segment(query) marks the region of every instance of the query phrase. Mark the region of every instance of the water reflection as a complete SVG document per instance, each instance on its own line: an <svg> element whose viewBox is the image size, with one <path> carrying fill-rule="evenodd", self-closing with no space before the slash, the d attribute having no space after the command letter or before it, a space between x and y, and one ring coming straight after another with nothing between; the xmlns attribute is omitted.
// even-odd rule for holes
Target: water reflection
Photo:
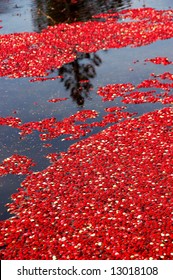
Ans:
<svg viewBox="0 0 173 280"><path fill-rule="evenodd" d="M68 23L78 21L85 21L91 19L92 15L94 15L102 12L106 12L109 10L115 11L126 8L130 7L131 3L131 0L80 0L76 1L66 0L62 1L58 0L48 0L50 1L42 0L34 0L34 6L32 10L32 15L36 31L40 31L48 25L54 25L55 23L66 22Z"/></svg>
<svg viewBox="0 0 173 280"><path fill-rule="evenodd" d="M83 0L74 1L68 0L65 1L53 0L46 1L42 0L35 0L34 3L35 6L32 10L34 24L36 31L40 31L48 25L53 25L57 23L64 22L85 21L93 17L91 16L102 12L107 12L108 10L115 11L125 8L129 7L131 3L131 0L116 0L109 1L101 0L97 1ZM70 90L70 94L73 100L80 106L84 105L85 98L89 97L89 93L93 86L90 80L96 76L96 68L103 62L97 54L81 53L77 52L77 59L71 63L63 65L58 71L58 75L62 76L61 80L64 84L66 90Z"/></svg>
<svg viewBox="0 0 173 280"><path fill-rule="evenodd" d="M94 69L102 63L102 62L101 58L95 53L82 53L78 52L77 55L77 59L70 63L64 65L59 69L58 70L58 75L62 76L61 80L64 84L66 90L70 90L71 94L70 94L72 98L78 105L83 106L85 98L89 97L89 93L93 86L90 80L96 76L96 69Z"/></svg>

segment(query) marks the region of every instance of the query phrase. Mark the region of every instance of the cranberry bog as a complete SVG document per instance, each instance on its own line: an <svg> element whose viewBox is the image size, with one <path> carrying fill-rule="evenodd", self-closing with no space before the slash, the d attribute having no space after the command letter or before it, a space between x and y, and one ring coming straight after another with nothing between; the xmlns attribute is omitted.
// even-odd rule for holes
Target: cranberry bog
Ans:
<svg viewBox="0 0 173 280"><path fill-rule="evenodd" d="M101 260L108 259L164 260L173 259L173 93L173 57L171 52L173 44L173 11L172 7L156 8L144 5L140 7L131 7L94 15L90 20L56 24L46 27L40 32L20 32L0 35L0 74L2 83L11 96L5 92L2 99L2 113L0 117L2 136L0 174L3 186L2 192L9 194L11 198L6 205L9 215L1 220L0 252L2 259L77 259ZM8 185L12 180L15 187L11 194ZM104 71L99 70L106 59ZM25 85L22 92L17 90ZM67 90L61 92L63 85ZM1 24L3 31L3 20Z"/></svg>

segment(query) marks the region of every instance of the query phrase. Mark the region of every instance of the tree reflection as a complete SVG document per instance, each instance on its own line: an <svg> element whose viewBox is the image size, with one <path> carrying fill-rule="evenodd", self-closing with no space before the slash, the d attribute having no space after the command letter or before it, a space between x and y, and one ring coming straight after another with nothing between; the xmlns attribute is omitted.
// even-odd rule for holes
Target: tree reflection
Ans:
<svg viewBox="0 0 173 280"><path fill-rule="evenodd" d="M48 25L52 25L64 22L69 23L77 21L86 21L92 18L92 16L103 12L107 12L110 10L113 12L127 8L131 5L131 0L80 0L76 1L66 0L33 0L33 4L32 15L36 29L39 32ZM63 77L61 80L64 84L65 88L71 92L71 96L78 105L83 106L85 98L89 96L89 93L93 86L90 80L96 76L96 67L100 65L102 62L98 55L95 53L81 53L77 52L77 59L71 63L63 65L58 71L58 74Z"/></svg>
<svg viewBox="0 0 173 280"><path fill-rule="evenodd" d="M64 84L66 90L70 90L71 94L70 94L73 99L78 105L83 106L85 98L89 96L89 93L93 86L90 80L96 76L96 72L95 67L99 66L102 62L102 61L99 56L95 53L79 53L78 51L77 55L77 59L70 63L63 65L58 71L58 75L62 76L61 80Z"/></svg>
<svg viewBox="0 0 173 280"><path fill-rule="evenodd" d="M104 12L108 12L110 10L114 12L121 9L128 8L131 4L131 0L79 0L75 1L67 0L33 0L32 15L36 31L40 31L48 25L53 25L56 23L60 23L64 22L69 23L77 21L85 21L91 19L93 15Z"/></svg>

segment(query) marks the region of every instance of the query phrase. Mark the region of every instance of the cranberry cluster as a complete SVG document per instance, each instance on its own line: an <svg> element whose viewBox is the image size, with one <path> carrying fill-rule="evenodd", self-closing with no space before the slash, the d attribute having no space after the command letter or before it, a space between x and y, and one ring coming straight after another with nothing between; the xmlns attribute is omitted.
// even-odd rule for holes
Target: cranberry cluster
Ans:
<svg viewBox="0 0 173 280"><path fill-rule="evenodd" d="M3 160L2 164L0 164L0 176L3 176L9 174L15 174L19 175L24 174L28 174L32 172L28 169L36 164L32 161L32 160L25 156L17 155L19 154L15 154L10 157Z"/></svg>
<svg viewBox="0 0 173 280"><path fill-rule="evenodd" d="M12 196L13 202L7 206L15 216L1 223L1 246L4 246L1 252L3 259L54 259L83 259L172 259L173 253L173 213L172 209L173 205L173 132L172 128L173 120L173 113L172 108L166 108L129 120L116 124L89 138L72 145L67 153L62 153L60 159L56 160L57 155L49 155L53 160L52 164L43 171L31 174L24 180L18 192Z"/></svg>
<svg viewBox="0 0 173 280"><path fill-rule="evenodd" d="M38 77L30 81L43 81L47 79L44 76L48 76L50 71L74 60L77 52L95 52L101 49L120 48L128 46L137 47L149 44L158 40L165 40L173 37L173 23L172 18L173 14L173 10L157 10L150 8L141 8L139 9L129 9L113 14L104 14L104 21L97 21L98 17L103 18L102 14L91 21L85 22L77 22L69 24L64 23L49 27L45 29L40 33L21 33L0 35L0 76L7 76L12 78L27 77ZM163 64L170 62L165 58L161 60ZM160 59L156 58L152 62L158 63ZM60 78L58 77L48 79Z"/></svg>

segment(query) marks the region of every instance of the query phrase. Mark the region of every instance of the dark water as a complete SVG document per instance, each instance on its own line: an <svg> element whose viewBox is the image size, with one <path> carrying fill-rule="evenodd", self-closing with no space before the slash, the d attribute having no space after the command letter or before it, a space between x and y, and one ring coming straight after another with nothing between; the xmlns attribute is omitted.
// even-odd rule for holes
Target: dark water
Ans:
<svg viewBox="0 0 173 280"><path fill-rule="evenodd" d="M144 60L148 57L162 56L166 56L172 59L172 54L173 40L158 41L150 45L138 48L132 48L112 49L89 54L78 54L78 58L73 62L65 65L52 74L60 74L64 76L64 80L60 80L30 83L28 78L14 79L0 78L0 116L4 117L9 116L15 116L21 118L23 122L36 121L46 118L55 117L59 120L66 118L80 110L85 109L91 109L99 112L99 117L95 120L99 121L105 113L104 108L111 106L123 105L117 99L113 102L102 102L101 98L96 94L98 86L103 86L107 84L130 82L136 84L144 80L149 78L150 73L154 72L161 73L165 71L165 66L151 64L153 63L144 64ZM142 0L106 1L78 1L78 4L69 4L70 1L44 1L28 0L22 1L4 0L0 0L0 16L2 28L0 33L28 32L35 31L39 32L48 25L61 22L85 21L91 18L92 15L110 10L114 11L129 8L150 6L159 9L167 9L173 5L172 0L151 0L146 1ZM49 162L44 156L49 153L54 152L67 151L68 147L76 141L62 141L62 137L45 142L51 143L53 147L45 148L43 142L39 140L39 135L36 131L21 141L17 130L13 128L2 126L0 128L1 132L0 149L0 162L4 159L16 153L27 156L33 159L37 164L34 168L35 171L41 170L48 166ZM0 210L1 214L0 218L3 219L10 217L4 206L10 199L11 194L15 192L24 178L24 176L19 176L9 175L0 178L0 193L1 199ZM139 115L162 107L162 104L150 104L128 105L127 111L132 112L138 112ZM52 98L59 98L61 97L68 97L69 99L61 103L52 103L46 102ZM89 85L79 91L79 79L89 79ZM104 128L97 128L85 137L97 132ZM173 66L167 66L166 71L171 71ZM139 63L134 64L133 60L139 60ZM133 67L133 71L128 70Z"/></svg>

